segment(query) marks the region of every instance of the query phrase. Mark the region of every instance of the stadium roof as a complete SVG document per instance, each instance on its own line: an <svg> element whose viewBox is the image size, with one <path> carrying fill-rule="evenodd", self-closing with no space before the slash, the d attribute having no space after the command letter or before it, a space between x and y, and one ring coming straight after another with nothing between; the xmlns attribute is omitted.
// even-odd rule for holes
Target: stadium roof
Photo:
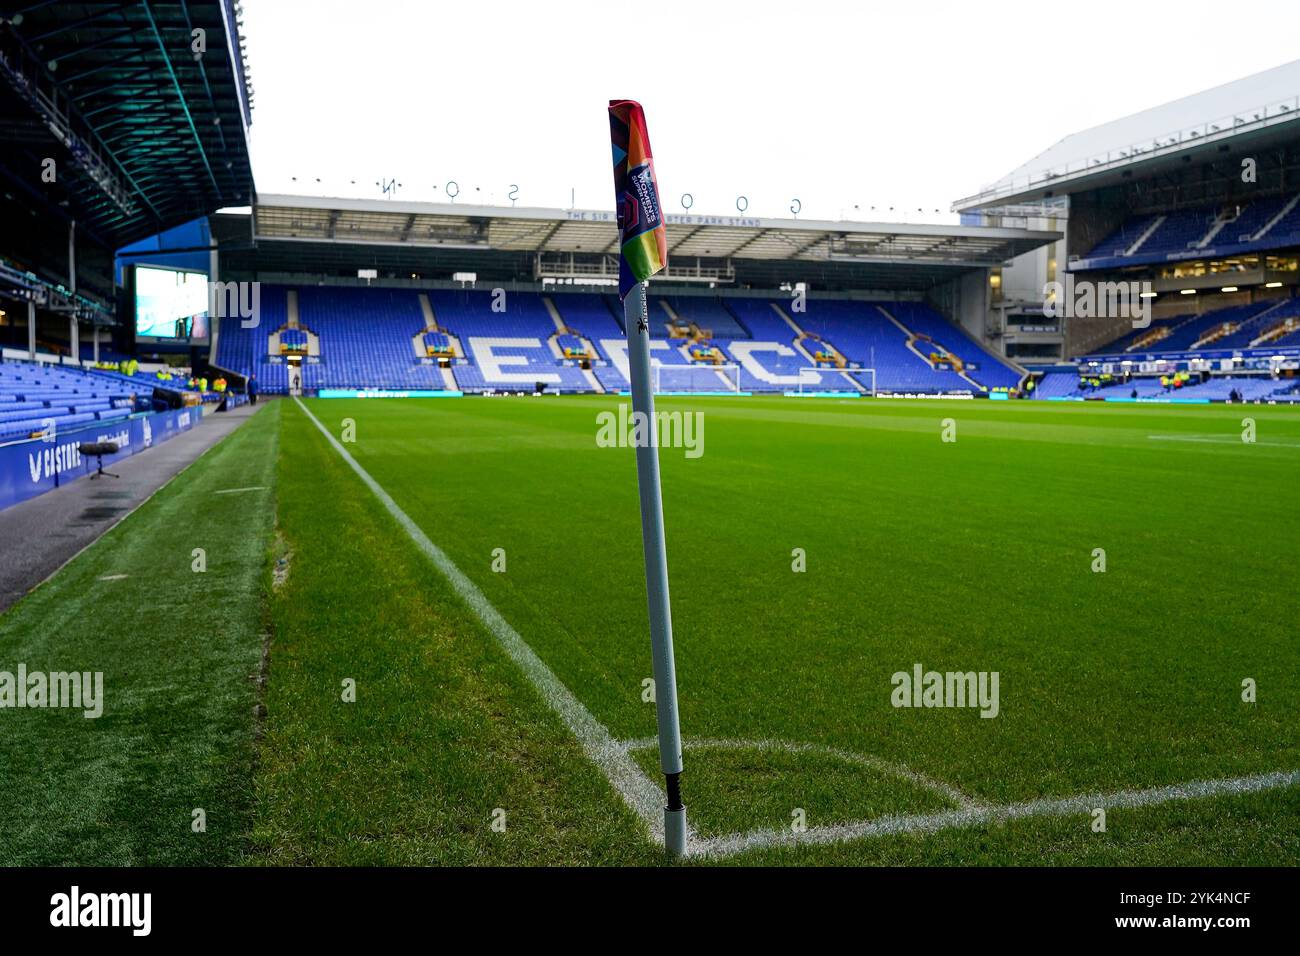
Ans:
<svg viewBox="0 0 1300 956"><path fill-rule="evenodd" d="M458 204L261 195L253 208L253 237L262 258L280 244L293 244L293 255L300 264L337 259L324 246L404 248L447 263L459 260L468 268L474 254L492 253L522 257L613 256L618 252L614 212L601 210L481 207ZM1060 238L1057 232L971 226L763 219L739 216L668 215L667 228L670 264L680 264L683 278L690 263L719 262L780 263L789 279L789 263L815 263L822 267L844 265L863 268L883 288L922 284L952 277L955 270L1001 265L1005 260Z"/></svg>
<svg viewBox="0 0 1300 956"><path fill-rule="evenodd" d="M955 201L954 210L965 211L1030 201L1106 186L1138 171L1148 175L1176 162L1212 153L1227 144L1256 147L1295 138L1300 132L1300 60L1296 61L1073 134L974 195Z"/></svg>
<svg viewBox="0 0 1300 956"><path fill-rule="evenodd" d="M228 0L130 0L126 2L21 2L0 24L0 130L7 148L0 160L0 173L11 202L15 194L32 209L66 222L75 219L79 233L106 246L119 246L234 203L248 203L253 187L248 149L249 99L235 4ZM56 180L51 184L43 163L54 157Z"/></svg>

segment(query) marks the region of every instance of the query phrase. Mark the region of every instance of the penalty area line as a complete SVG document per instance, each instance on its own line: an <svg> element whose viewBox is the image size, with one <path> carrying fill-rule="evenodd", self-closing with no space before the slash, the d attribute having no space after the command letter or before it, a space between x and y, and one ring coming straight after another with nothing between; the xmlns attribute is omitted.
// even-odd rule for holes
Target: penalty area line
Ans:
<svg viewBox="0 0 1300 956"><path fill-rule="evenodd" d="M626 803L648 828L652 839L661 846L664 842L663 821L664 794L640 768L605 726L598 721L538 656L522 637L502 616L483 593L419 527L334 437L295 395L294 401L420 549L431 561L490 632L546 703L561 719L578 741L587 757L595 764Z"/></svg>

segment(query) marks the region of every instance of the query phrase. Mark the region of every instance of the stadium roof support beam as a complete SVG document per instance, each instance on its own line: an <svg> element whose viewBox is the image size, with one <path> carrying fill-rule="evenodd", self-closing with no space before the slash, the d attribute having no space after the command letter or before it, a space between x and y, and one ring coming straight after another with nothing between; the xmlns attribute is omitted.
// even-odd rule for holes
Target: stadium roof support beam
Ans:
<svg viewBox="0 0 1300 956"><path fill-rule="evenodd" d="M165 66L198 149L203 164L215 193L220 196L221 190L212 169L205 148L196 126L183 89L171 61L150 5L150 0L141 0Z"/></svg>
<svg viewBox="0 0 1300 956"><path fill-rule="evenodd" d="M115 44L119 41L134 37L142 28L130 26L116 33L107 34L99 40L79 43L75 49L67 50L61 53L59 58L61 64L73 58L87 54L101 48ZM75 81L76 77L69 78L69 82Z"/></svg>
<svg viewBox="0 0 1300 956"><path fill-rule="evenodd" d="M76 21L60 23L52 29L28 39L34 44L40 43L58 36L62 34L80 29L107 17L119 15L131 7L132 3L121 3L114 7L105 9ZM23 11L19 11L18 15L25 15L41 7L54 4L41 4Z"/></svg>
<svg viewBox="0 0 1300 956"><path fill-rule="evenodd" d="M261 266L240 255L230 261L235 272L307 273L316 268L346 274L359 261L378 264L400 278L402 274L471 271L503 279L524 274L579 278L604 277L596 258L618 255L618 236L613 211L472 206L443 203L294 196L264 194L256 197L249 220L253 239L272 264ZM670 214L666 217L670 259L668 280L765 283L788 281L792 272L820 275L842 288L919 288L950 280L957 272L991 267L1062 238L1058 231L961 225L836 222Z"/></svg>
<svg viewBox="0 0 1300 956"><path fill-rule="evenodd" d="M130 191L120 182L123 178L149 207L147 200L99 139L97 131L66 96L60 96L60 87L26 41L7 23L2 29L12 40L11 48L17 55L14 59L0 58L0 70L15 90L42 119L56 139L68 149L71 159L116 205L124 215L134 215L134 201ZM48 87L53 95L43 92L42 86Z"/></svg>
<svg viewBox="0 0 1300 956"><path fill-rule="evenodd" d="M224 133L219 122L219 113L203 58L199 57L197 62L202 81L210 107L214 115L218 117L216 129L223 153L227 152L228 148ZM185 20L187 33L193 34L193 23L186 0L181 0L181 7Z"/></svg>

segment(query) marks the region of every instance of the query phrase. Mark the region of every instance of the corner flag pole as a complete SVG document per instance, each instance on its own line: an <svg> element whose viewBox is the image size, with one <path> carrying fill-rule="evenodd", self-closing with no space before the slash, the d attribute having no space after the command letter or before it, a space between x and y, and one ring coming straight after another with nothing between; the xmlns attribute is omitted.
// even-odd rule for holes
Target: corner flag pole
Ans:
<svg viewBox="0 0 1300 956"><path fill-rule="evenodd" d="M657 443L652 440L637 445L636 455L655 687L655 695L661 769L665 776L667 799L665 810L665 846L672 856L682 856L686 842L686 817L680 791L682 761L671 615ZM648 425L646 435L653 435L655 416L650 363L646 292L647 283L638 283L623 303L627 333L633 411L642 413Z"/></svg>
<svg viewBox="0 0 1300 956"><path fill-rule="evenodd" d="M663 515L650 359L650 329L646 297L647 279L667 266L666 238L643 109L636 101L610 101L609 110L620 240L620 293L623 299L633 411L643 417L647 442L637 443L636 453L661 768L664 773L667 799L664 814L665 848L671 856L680 857L685 851L687 839L686 813L680 790L682 759Z"/></svg>

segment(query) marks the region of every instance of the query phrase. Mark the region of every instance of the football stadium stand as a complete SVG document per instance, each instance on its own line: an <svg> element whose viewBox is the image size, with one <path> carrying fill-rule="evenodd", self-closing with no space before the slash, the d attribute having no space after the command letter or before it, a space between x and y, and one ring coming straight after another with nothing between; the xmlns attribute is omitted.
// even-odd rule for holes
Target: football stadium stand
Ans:
<svg viewBox="0 0 1300 956"><path fill-rule="evenodd" d="M215 366L238 375L257 374L262 392L286 393L290 386L286 341L301 358L302 390L336 389L531 391L538 383L555 392L620 392L629 389L626 339L618 318L618 298L597 293L494 292L474 289L418 290L322 286L262 288L262 321L252 329L235 320L219 322ZM1024 374L988 351L930 307L913 301L872 302L810 297L803 312L787 312L768 298L676 295L651 298L652 356L664 391L781 392L822 387L863 391L845 378L854 369L875 369L877 389L884 392L980 394L991 389L1017 389ZM739 366L739 376L709 373L712 366ZM451 350L431 357L428 346L435 341Z"/></svg>
<svg viewBox="0 0 1300 956"><path fill-rule="evenodd" d="M1064 228L1064 236L1046 256L1029 254L1008 260L990 275L993 316L986 326L991 343L1000 339L1006 354L1029 364L1033 377L1025 390L1042 399L1296 402L1300 397L1293 385L1300 368L1300 59L1070 134L978 192L953 203L965 224ZM1144 320L1134 327L1128 304L1136 294ZM935 334L934 341L962 359L958 346Z"/></svg>
<svg viewBox="0 0 1300 956"><path fill-rule="evenodd" d="M1075 266L1093 269L1115 268L1210 256L1236 255L1285 248L1300 244L1300 193L1292 193L1227 207L1204 206L1157 215L1143 214L1130 217L1078 261Z"/></svg>
<svg viewBox="0 0 1300 956"><path fill-rule="evenodd" d="M1095 384L1086 379L1081 379L1079 369L1073 366L1047 369L1033 396L1041 400L1076 400L1206 402L1223 402L1231 400L1235 392L1237 401L1294 401L1300 398L1300 379L1278 379L1266 374L1247 376L1226 375L1188 381L1175 386L1156 376L1135 377L1128 381L1106 381Z"/></svg>

